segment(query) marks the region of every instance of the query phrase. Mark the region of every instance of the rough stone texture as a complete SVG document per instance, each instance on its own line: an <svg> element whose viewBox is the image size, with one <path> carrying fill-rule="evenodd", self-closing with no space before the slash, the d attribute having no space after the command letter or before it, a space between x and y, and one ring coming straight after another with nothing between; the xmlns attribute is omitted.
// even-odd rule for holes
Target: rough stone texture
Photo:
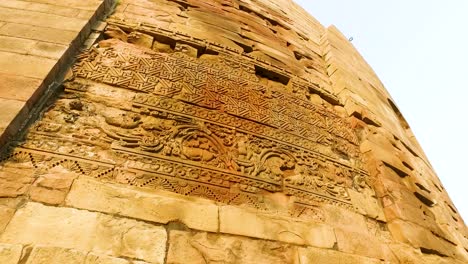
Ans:
<svg viewBox="0 0 468 264"><path fill-rule="evenodd" d="M179 221L191 228L214 232L218 231L218 207L212 203L198 199L186 199L163 192L156 194L139 190L134 190L120 186L112 185L104 185L98 181L87 179L79 179L74 184L67 198L66 204L74 207L131 217L164 224L175 221Z"/></svg>
<svg viewBox="0 0 468 264"><path fill-rule="evenodd" d="M293 263L296 252L296 248L290 245L276 242L248 239L247 238L206 233L194 233L182 231L171 231L169 240L170 244L166 263L171 264L183 264L189 262L194 264L215 263L243 263L247 264L266 263Z"/></svg>
<svg viewBox="0 0 468 264"><path fill-rule="evenodd" d="M75 250L62 248L52 247L37 247L32 250L30 255L26 263L29 264L49 264L55 263L53 264L66 263L84 263L86 255L79 251Z"/></svg>
<svg viewBox="0 0 468 264"><path fill-rule="evenodd" d="M62 264L67 263L74 264L72 263L89 264L132 264L128 260L120 258L111 257L103 255L99 255L92 253L88 252L84 252L71 249L62 248L56 247L35 247L31 252L26 264Z"/></svg>
<svg viewBox="0 0 468 264"><path fill-rule="evenodd" d="M35 181L29 192L29 195L32 200L48 204L57 205L63 203L66 195L73 181L76 177L76 173L51 173L42 175Z"/></svg>
<svg viewBox="0 0 468 264"><path fill-rule="evenodd" d="M2 232L10 221L14 214L17 208L24 202L24 198L0 198L0 232Z"/></svg>
<svg viewBox="0 0 468 264"><path fill-rule="evenodd" d="M20 261L22 254L22 246L20 245L6 244L0 244L0 263L5 264L16 264Z"/></svg>
<svg viewBox="0 0 468 264"><path fill-rule="evenodd" d="M21 121L26 120L47 87L66 66L64 62L71 57L70 49L85 47L69 70L61 92L43 109L39 118L0 155L0 243L23 246L21 263L306 263L468 263L468 233L467 228L433 170L404 118L376 75L348 40L333 26L326 28L290 0L218 0L121 0L107 21L91 25L112 1L5 0L0 3L0 129L3 143L21 128Z"/></svg>
<svg viewBox="0 0 468 264"><path fill-rule="evenodd" d="M30 168L19 165L15 166L7 166L3 166L2 170L0 173L0 197L17 197L26 194L35 179L34 170Z"/></svg>
<svg viewBox="0 0 468 264"><path fill-rule="evenodd" d="M265 239L281 241L301 245L307 245L324 248L332 248L336 242L335 235L332 228L323 224L317 224L306 222L298 222L293 219L290 219L264 215L233 207L227 206L220 207L220 232L248 236Z"/></svg>
<svg viewBox="0 0 468 264"><path fill-rule="evenodd" d="M294 263L301 264L329 263L344 264L377 264L382 262L378 259L375 259L354 255L339 252L331 250L321 250L313 248L300 248L298 251L298 260Z"/></svg>
<svg viewBox="0 0 468 264"><path fill-rule="evenodd" d="M96 213L75 209L50 207L35 203L29 203L24 207L18 210L4 232L0 237L0 242L4 243L27 244L76 249L80 251L90 251L117 256L124 256L147 261L153 263L164 263L167 234L164 228L155 226L129 219L122 219ZM74 258L75 254L67 255L63 256Z"/></svg>

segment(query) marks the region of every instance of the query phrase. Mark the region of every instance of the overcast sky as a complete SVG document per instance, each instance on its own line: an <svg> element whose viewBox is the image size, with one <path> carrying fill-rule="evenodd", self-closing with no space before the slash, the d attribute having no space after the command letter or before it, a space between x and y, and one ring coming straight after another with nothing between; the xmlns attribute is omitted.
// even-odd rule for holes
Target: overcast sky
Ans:
<svg viewBox="0 0 468 264"><path fill-rule="evenodd" d="M468 0L394 0L390 1L364 0L295 0L325 26L334 25L347 37L353 37L353 44L373 68L388 90L408 122L439 177L466 223L468 222L468 170L463 166L468 164Z"/></svg>

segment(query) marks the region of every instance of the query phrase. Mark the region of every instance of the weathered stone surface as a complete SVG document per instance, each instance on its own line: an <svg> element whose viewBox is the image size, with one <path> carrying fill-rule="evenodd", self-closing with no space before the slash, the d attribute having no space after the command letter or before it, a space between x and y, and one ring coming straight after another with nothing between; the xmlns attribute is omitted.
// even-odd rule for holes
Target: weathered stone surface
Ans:
<svg viewBox="0 0 468 264"><path fill-rule="evenodd" d="M349 190L349 194L353 202L359 209L361 214L365 215L372 218L377 219L381 221L385 221L386 219L384 213L381 206L380 206L379 202L375 196L375 193L366 193L358 192L354 190Z"/></svg>
<svg viewBox="0 0 468 264"><path fill-rule="evenodd" d="M15 211L15 209L6 207L6 206L1 205L0 208L0 231L3 231L13 216Z"/></svg>
<svg viewBox="0 0 468 264"><path fill-rule="evenodd" d="M47 247L39 246L34 248L33 248L27 260L26 264L62 264L67 263L72 264L76 263L89 264L132 264L127 259L118 258L102 255L98 255L94 253L75 250L71 249L56 247Z"/></svg>
<svg viewBox="0 0 468 264"><path fill-rule="evenodd" d="M189 199L164 192L156 193L147 192L142 190L131 189L116 185L107 184L103 184L98 181L84 178L81 178L75 181L67 198L66 204L74 207L120 215L160 223L168 223L174 221L179 221L191 228L216 232L218 229L218 208L215 204L199 199ZM119 196L119 200L114 198Z"/></svg>
<svg viewBox="0 0 468 264"><path fill-rule="evenodd" d="M12 9L0 7L0 16L2 21L13 23L23 24L46 27L58 29L62 29L74 31L80 31L84 27L87 22L86 20L79 19L71 17L64 17L53 14L17 9Z"/></svg>
<svg viewBox="0 0 468 264"><path fill-rule="evenodd" d="M29 54L37 56L56 59L60 59L63 54L66 50L68 46L58 44L43 42L27 39L14 37L4 36L0 36L0 50L9 52L13 52L23 54Z"/></svg>
<svg viewBox="0 0 468 264"><path fill-rule="evenodd" d="M49 264L70 263L84 263L86 256L84 253L76 250L56 247L34 247L26 263L29 264Z"/></svg>
<svg viewBox="0 0 468 264"><path fill-rule="evenodd" d="M92 247L93 251L102 252L109 255L130 257L131 258L144 260L153 263L164 263L167 235L164 228L150 225L132 220L115 218L105 215L100 215L98 223L95 232L95 240Z"/></svg>
<svg viewBox="0 0 468 264"><path fill-rule="evenodd" d="M42 82L42 80L40 79L20 76L16 75L8 74L4 74L0 73L0 98L16 100L21 101L28 101Z"/></svg>
<svg viewBox="0 0 468 264"><path fill-rule="evenodd" d="M26 118L27 108L25 102L17 100L7 99L0 98L0 107L4 110L0 112L0 139L3 134L7 135L12 133L10 132L16 129L15 125L17 126L20 124L15 124L11 125L12 121L16 118Z"/></svg>
<svg viewBox="0 0 468 264"><path fill-rule="evenodd" d="M464 263L466 262L452 258L444 257L433 254L424 254L419 250L413 248L405 244L390 244L389 246L399 262L399 263L412 264L422 263L435 264L447 264L451 263L458 264Z"/></svg>
<svg viewBox="0 0 468 264"><path fill-rule="evenodd" d="M220 209L220 231L224 233L253 237L271 240L275 240L302 245L307 245L324 248L332 248L336 241L334 232L332 228L323 224L318 224L296 221L291 218L283 218L261 214L246 210L230 206L222 206Z"/></svg>
<svg viewBox="0 0 468 264"><path fill-rule="evenodd" d="M46 13L58 15L66 17L74 17L78 15L80 9L76 9L68 7L64 7L56 5L46 4L31 2L12 0L5 0L0 3L0 6L8 8L24 10L36 11Z"/></svg>
<svg viewBox="0 0 468 264"><path fill-rule="evenodd" d="M338 264L378 264L382 262L378 259L368 258L356 255L348 254L340 252L333 250L328 250L313 248L298 248L298 260L294 263L301 264L329 263Z"/></svg>
<svg viewBox="0 0 468 264"><path fill-rule="evenodd" d="M46 41L54 43L62 44L67 45L71 43L74 39L78 37L78 32L60 29L56 29L38 26L27 25L23 24L7 23L0 28L0 35L4 35L12 37L24 38L33 40Z"/></svg>
<svg viewBox="0 0 468 264"><path fill-rule="evenodd" d="M22 255L22 247L21 245L7 244L0 244L0 263L5 264L15 264L19 263L20 260Z"/></svg>
<svg viewBox="0 0 468 264"><path fill-rule="evenodd" d="M93 240L93 236L98 219L98 214L86 211L82 211L74 209L50 207L37 203L27 203L23 208L19 208L0 238L0 241L7 243L38 244L48 246L56 246L70 248L75 248L79 250L86 250L90 248Z"/></svg>
<svg viewBox="0 0 468 264"><path fill-rule="evenodd" d="M0 198L0 232L2 232L10 221L14 214L17 208L23 203L25 198Z"/></svg>
<svg viewBox="0 0 468 264"><path fill-rule="evenodd" d="M131 263L127 260L126 259L111 257L103 255L98 255L91 253L90 253L86 256L85 263L86 264L136 264L135 262L131 262Z"/></svg>
<svg viewBox="0 0 468 264"><path fill-rule="evenodd" d="M49 204L57 205L63 203L71 185L73 181L76 177L76 173L52 173L50 174L41 175L34 183L30 190L29 194L32 200Z"/></svg>
<svg viewBox="0 0 468 264"><path fill-rule="evenodd" d="M26 194L26 193L35 179L34 170L29 167L15 166L4 166L0 173L0 197L15 197Z"/></svg>
<svg viewBox="0 0 468 264"><path fill-rule="evenodd" d="M247 264L262 263L293 263L296 253L296 247L281 243L261 240L249 239L241 237L206 233L200 233L180 231L170 231L169 246L167 261L168 264L183 264L189 262L194 264L215 263L243 263Z"/></svg>
<svg viewBox="0 0 468 264"><path fill-rule="evenodd" d="M27 77L44 79L51 70L54 65L56 64L56 60L49 59L35 56L31 55L23 55L14 53L4 52L0 52L0 72L8 74L14 74Z"/></svg>
<svg viewBox="0 0 468 264"><path fill-rule="evenodd" d="M136 32L132 32L132 33L128 35L128 42L142 47L151 48L153 43L153 37L149 35L141 33Z"/></svg>
<svg viewBox="0 0 468 264"><path fill-rule="evenodd" d="M290 0L214 1L121 0L105 22L93 23L103 17L94 15L114 3L109 0L26 0L4 0L0 5L0 131L0 142L11 139L22 123L29 115L58 72L65 72L72 51L85 41L83 50L69 70L61 93L48 103L36 120L0 157L0 198L0 231L0 242L24 245L21 263L113 263L118 264L187 263L456 263L468 261L468 230L415 139L408 124L375 74L347 38L333 26L326 28Z"/></svg>
<svg viewBox="0 0 468 264"><path fill-rule="evenodd" d="M342 252L363 256L376 259L387 259L385 255L384 247L383 243L373 236L369 234L353 232L348 230L345 231L337 228L334 230L336 237L338 250Z"/></svg>
<svg viewBox="0 0 468 264"><path fill-rule="evenodd" d="M456 256L456 248L452 244L445 240L435 235L430 231L416 224L411 223L400 220L396 220L389 223L388 227L394 238L398 241L409 244L416 248L423 248L429 251L433 251L443 255L452 257Z"/></svg>
<svg viewBox="0 0 468 264"><path fill-rule="evenodd" d="M164 228L155 226L129 219L119 218L114 218L110 216L76 209L51 207L35 203L29 203L24 207L18 210L4 232L0 237L0 242L27 244L76 249L80 251L92 251L117 256L124 256L143 260L153 263L164 263L167 234ZM64 258L73 258L77 257L75 253L69 255L67 250ZM63 254L60 250L57 254Z"/></svg>

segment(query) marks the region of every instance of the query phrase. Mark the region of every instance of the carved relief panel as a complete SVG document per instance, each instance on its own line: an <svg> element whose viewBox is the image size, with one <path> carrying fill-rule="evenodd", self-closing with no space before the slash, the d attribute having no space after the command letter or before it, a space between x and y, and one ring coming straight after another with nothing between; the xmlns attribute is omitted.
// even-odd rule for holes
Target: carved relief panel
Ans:
<svg viewBox="0 0 468 264"><path fill-rule="evenodd" d="M348 190L363 192L371 189L367 183L368 173L363 169L358 137L348 121L335 112L329 103L318 104L308 99L313 84L289 74L282 80L265 80L260 71L271 71L274 75L275 69L256 64L240 55L222 54L210 59L190 57L179 52L162 53L121 42L113 42L111 46L92 49L80 55L73 69L76 79L64 84L65 92L31 129L26 141L7 158L27 161L40 170L61 166L80 174L125 184L166 190L185 195L199 196L228 204L251 206L263 210L322 220L320 205L329 204L355 210ZM287 198L289 203L280 206L268 197L278 193Z"/></svg>

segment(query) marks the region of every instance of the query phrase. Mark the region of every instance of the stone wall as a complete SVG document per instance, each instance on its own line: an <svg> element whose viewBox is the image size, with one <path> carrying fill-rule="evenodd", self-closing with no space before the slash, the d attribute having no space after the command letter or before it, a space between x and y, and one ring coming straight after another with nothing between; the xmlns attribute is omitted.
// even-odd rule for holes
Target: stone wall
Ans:
<svg viewBox="0 0 468 264"><path fill-rule="evenodd" d="M23 136L9 142L0 162L0 263L173 263L464 263L468 261L468 234L467 229L395 104L375 74L346 38L334 27L326 28L291 1L249 0L120 0L109 19L103 35L91 36L86 49L78 55L70 73L61 85L64 91L44 105L40 116ZM33 0L38 4L48 5L48 0Z"/></svg>

